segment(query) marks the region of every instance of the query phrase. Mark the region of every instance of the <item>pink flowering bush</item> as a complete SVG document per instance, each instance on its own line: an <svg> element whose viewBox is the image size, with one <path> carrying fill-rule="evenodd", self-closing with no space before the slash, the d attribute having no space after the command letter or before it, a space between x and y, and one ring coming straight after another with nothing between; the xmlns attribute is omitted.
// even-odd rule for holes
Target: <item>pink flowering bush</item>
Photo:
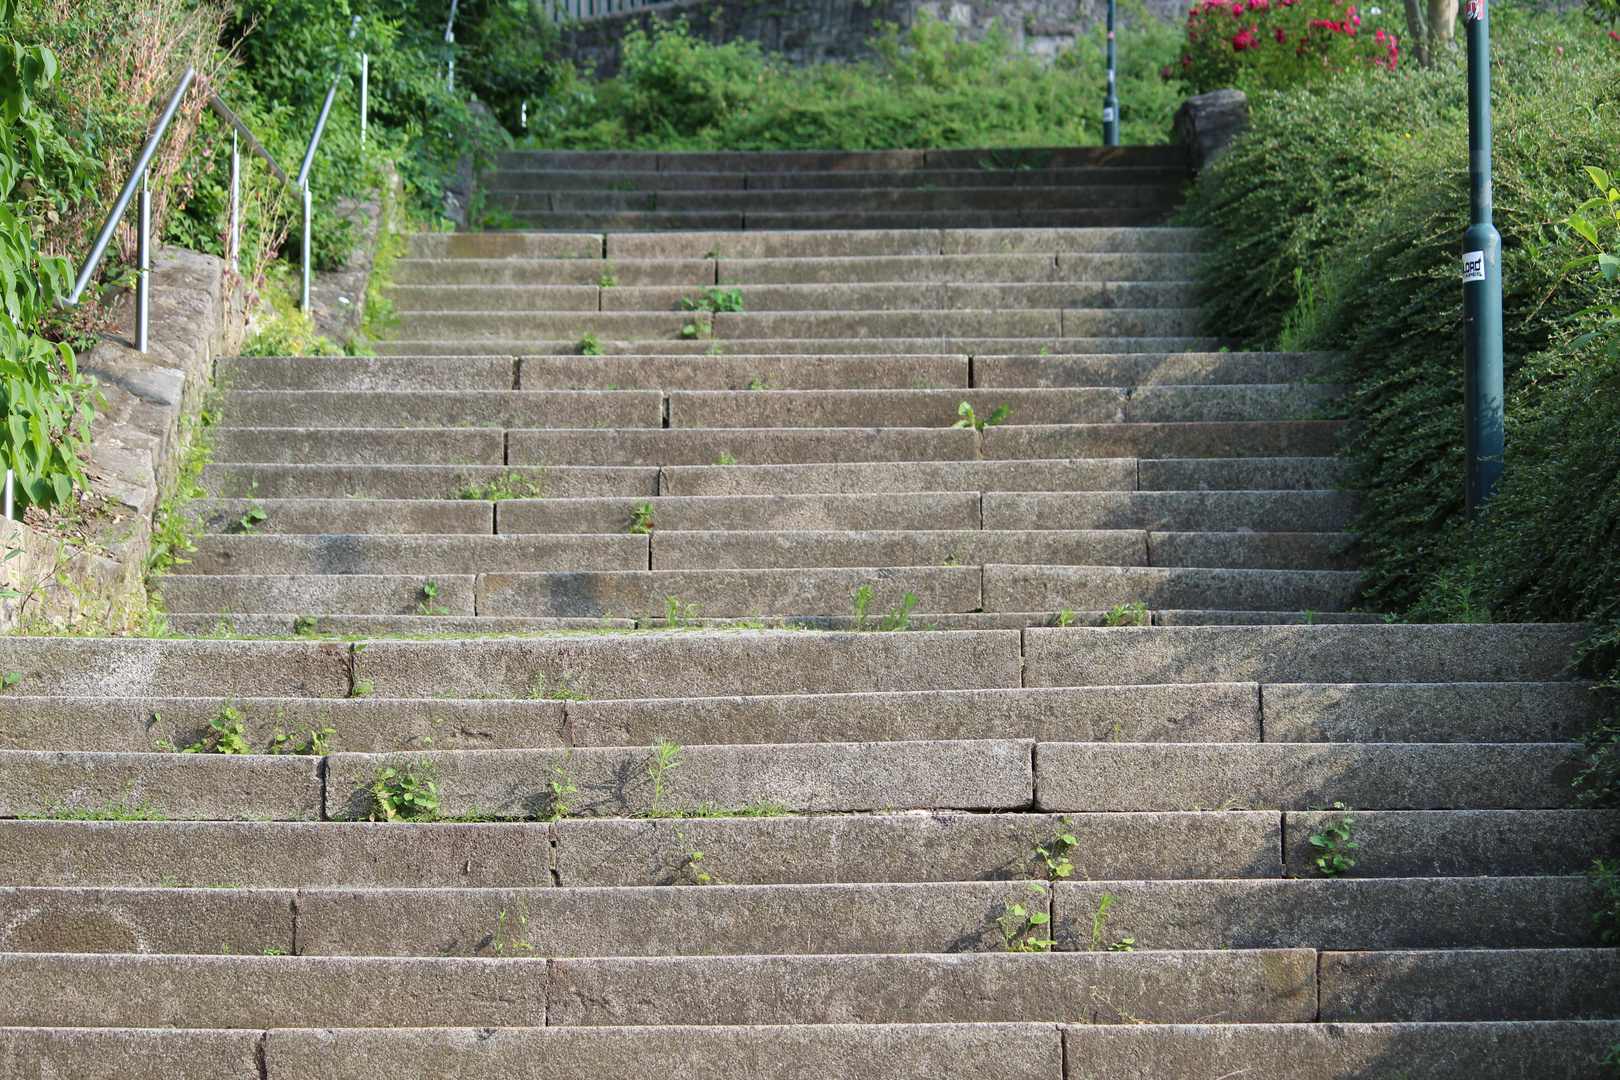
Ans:
<svg viewBox="0 0 1620 1080"><path fill-rule="evenodd" d="M1389 16L1374 7L1359 8L1353 0L1198 0L1187 15L1185 52L1179 64L1165 68L1164 78L1185 82L1196 94L1226 87L1249 89L1285 88L1357 71L1395 71L1400 55L1394 1Z"/></svg>

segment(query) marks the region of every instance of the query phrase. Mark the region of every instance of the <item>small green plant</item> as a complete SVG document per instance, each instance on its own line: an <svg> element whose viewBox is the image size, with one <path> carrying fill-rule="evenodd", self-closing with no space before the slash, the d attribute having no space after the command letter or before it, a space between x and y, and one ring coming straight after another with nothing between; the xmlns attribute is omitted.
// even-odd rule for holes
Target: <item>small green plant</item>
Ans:
<svg viewBox="0 0 1620 1080"><path fill-rule="evenodd" d="M1075 614L1072 608L1064 608L1059 612L1057 624L1059 628L1067 628L1073 625L1075 620Z"/></svg>
<svg viewBox="0 0 1620 1080"><path fill-rule="evenodd" d="M738 464L738 459L723 451L718 458L715 464L718 466L729 466Z"/></svg>
<svg viewBox="0 0 1620 1080"><path fill-rule="evenodd" d="M1077 847L1077 839L1072 833L1054 828L1053 836L1049 841L1036 847L1037 856L1045 867L1048 880L1057 881L1070 877L1074 871L1074 866L1068 855ZM1059 820L1065 828L1072 828L1072 819L1064 815Z"/></svg>
<svg viewBox="0 0 1620 1080"><path fill-rule="evenodd" d="M654 818L665 816L665 811L661 803L668 793L670 775L681 766L678 756L681 749L679 744L662 739L654 748L654 755L648 766L648 773L653 785L653 789L650 806L646 816Z"/></svg>
<svg viewBox="0 0 1620 1080"><path fill-rule="evenodd" d="M423 598L418 604L417 614L425 616L447 616L450 610L435 603L440 588L435 581L428 579L423 584L421 588Z"/></svg>
<svg viewBox="0 0 1620 1080"><path fill-rule="evenodd" d="M1102 948L1105 923L1111 908L1118 898L1108 893L1103 893L1100 898L1098 909L1094 916L1091 931L1091 951L1097 951ZM1125 938L1108 946L1107 951L1134 951L1135 938Z"/></svg>
<svg viewBox="0 0 1620 1080"><path fill-rule="evenodd" d="M678 628L687 626L691 621L699 617L703 605L691 602L683 602L677 595L666 596L666 609L665 618L666 626L670 628Z"/></svg>
<svg viewBox="0 0 1620 1080"><path fill-rule="evenodd" d="M1147 621L1147 610L1145 602L1139 602L1117 605L1104 616L1104 624L1109 627L1136 626L1145 626Z"/></svg>
<svg viewBox="0 0 1620 1080"><path fill-rule="evenodd" d="M775 373L768 373L762 378L756 375L752 377L747 388L752 391L757 391L774 389L770 384L775 377Z"/></svg>
<svg viewBox="0 0 1620 1080"><path fill-rule="evenodd" d="M1586 872L1595 896L1595 910L1592 916L1593 925L1598 931L1600 941L1607 945L1620 941L1620 861L1606 861L1598 858Z"/></svg>
<svg viewBox="0 0 1620 1080"><path fill-rule="evenodd" d="M682 299L680 310L718 312L740 312L744 310L743 294L738 287L704 286L697 297L686 297Z"/></svg>
<svg viewBox="0 0 1620 1080"><path fill-rule="evenodd" d="M683 884L700 885L721 884L713 875L702 869L702 862L706 854L687 842L683 832L677 828L676 837L684 852L682 863L677 869L678 880Z"/></svg>
<svg viewBox="0 0 1620 1080"><path fill-rule="evenodd" d="M287 734L278 726L269 751L273 754L283 754L313 756L324 756L332 752L332 739L338 734L334 727L319 727L314 724L308 724L295 729Z"/></svg>
<svg viewBox="0 0 1620 1080"><path fill-rule="evenodd" d="M221 711L209 720L202 740L179 752L187 754L212 753L232 755L247 755L253 752L244 735L244 723L241 712L228 704ZM160 714L154 714L155 719L161 720Z"/></svg>
<svg viewBox="0 0 1620 1080"><path fill-rule="evenodd" d="M255 504L232 523L232 531L244 534L250 534L254 532L257 526L263 523L267 518L267 512L262 508Z"/></svg>
<svg viewBox="0 0 1620 1080"><path fill-rule="evenodd" d="M1305 625L1315 625L1318 612L1310 609L1306 609L1301 612Z"/></svg>
<svg viewBox="0 0 1620 1080"><path fill-rule="evenodd" d="M317 617L310 615L298 615L294 621L294 635L302 636L315 633L318 629L319 621Z"/></svg>
<svg viewBox="0 0 1620 1080"><path fill-rule="evenodd" d="M11 672L0 677L0 689L8 689L20 681L23 677L22 673L18 672Z"/></svg>
<svg viewBox="0 0 1620 1080"><path fill-rule="evenodd" d="M532 477L516 470L510 470L484 482L468 480L450 496L457 500L494 501L517 498L544 498L545 471L541 470L538 477Z"/></svg>
<svg viewBox="0 0 1620 1080"><path fill-rule="evenodd" d="M598 287L603 288L609 288L618 286L618 280L610 265L600 276L597 283Z"/></svg>
<svg viewBox="0 0 1620 1080"><path fill-rule="evenodd" d="M872 597L869 586L861 585L852 595L852 606L856 631L864 630Z"/></svg>
<svg viewBox="0 0 1620 1080"><path fill-rule="evenodd" d="M971 428L982 432L987 427L996 426L1004 422L1012 413L1011 407L1006 405L997 406L987 418L979 418L969 402L964 401L959 405L958 414L961 419L952 424L952 428Z"/></svg>
<svg viewBox="0 0 1620 1080"><path fill-rule="evenodd" d="M910 617L912 612L919 600L918 594L908 592L903 595L901 606L895 609L891 609L884 614L877 628L881 632L896 632L911 629Z"/></svg>
<svg viewBox="0 0 1620 1080"><path fill-rule="evenodd" d="M594 333L588 332L583 334L579 344L580 355L588 355L592 356L603 355L603 349L600 337Z"/></svg>
<svg viewBox="0 0 1620 1080"><path fill-rule="evenodd" d="M1006 952L1029 953L1049 951L1057 942L1046 935L1050 933L1050 913L1042 911L1031 911L1022 904L1005 904L1002 913L995 921L1001 935ZM1044 903L1047 896L1047 887L1039 883L1031 882L1028 887Z"/></svg>
<svg viewBox="0 0 1620 1080"><path fill-rule="evenodd" d="M385 766L378 768L372 787L372 808L370 816L371 821L430 820L437 815L440 802L436 784L432 778L434 765L429 761L420 761L399 767Z"/></svg>
<svg viewBox="0 0 1620 1080"><path fill-rule="evenodd" d="M354 683L350 696L352 698L362 698L371 693L374 688L372 683L368 680L359 680Z"/></svg>
<svg viewBox="0 0 1620 1080"><path fill-rule="evenodd" d="M558 821L567 818L570 812L570 797L578 792L578 787L573 781L569 767L572 750L568 750L564 754L562 761L554 770L554 776L548 783L548 797L547 810L541 821Z"/></svg>
<svg viewBox="0 0 1620 1080"><path fill-rule="evenodd" d="M980 168L986 170L1020 170L1025 171L1043 168L1049 164L1054 154L1051 150L1036 151L1027 161L1023 158L1027 150L988 150L988 157L978 162Z"/></svg>
<svg viewBox="0 0 1620 1080"><path fill-rule="evenodd" d="M536 672L530 687L529 700L568 700L583 701L589 699L589 693L583 689L560 682L548 689L544 670Z"/></svg>
<svg viewBox="0 0 1620 1080"><path fill-rule="evenodd" d="M693 320L686 323L681 328L680 335L684 340L701 340L709 335L711 328L703 323Z"/></svg>
<svg viewBox="0 0 1620 1080"><path fill-rule="evenodd" d="M639 535L651 534L655 527L653 505L651 501L644 501L637 504L632 511L631 523L627 533Z"/></svg>
<svg viewBox="0 0 1620 1080"><path fill-rule="evenodd" d="M37 815L19 814L21 818L56 820L169 820L166 816L155 808L149 799L138 805L131 805L128 798L134 782L126 782L119 796L108 800L102 807L93 809L65 808L60 801L48 805L44 813Z"/></svg>
<svg viewBox="0 0 1620 1080"><path fill-rule="evenodd" d="M1326 820L1319 832L1308 837L1309 841L1317 855L1313 860L1314 868L1325 877L1335 878L1340 876L1356 865L1356 861L1348 857L1348 852L1360 846L1352 837L1354 818L1349 815L1352 808L1342 802L1335 802L1330 809L1339 812L1340 816Z"/></svg>
<svg viewBox="0 0 1620 1080"><path fill-rule="evenodd" d="M527 939L528 913L526 903L521 894L513 892L509 907L503 907L498 914L492 945L497 956L505 956L508 949L532 951L534 947Z"/></svg>

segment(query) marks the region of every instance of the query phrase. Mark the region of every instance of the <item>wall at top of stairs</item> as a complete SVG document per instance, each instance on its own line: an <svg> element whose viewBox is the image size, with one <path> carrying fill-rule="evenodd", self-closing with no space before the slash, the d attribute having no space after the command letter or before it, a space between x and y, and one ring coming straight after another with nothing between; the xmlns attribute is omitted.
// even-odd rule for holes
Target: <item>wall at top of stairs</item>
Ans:
<svg viewBox="0 0 1620 1080"><path fill-rule="evenodd" d="M679 0L675 3L588 17L561 35L560 54L603 77L614 75L620 64L619 43L631 28L646 28L654 18L685 21L697 36L717 44L740 39L758 41L767 52L780 54L795 65L871 56L867 43L886 22L908 27L921 12L964 29L971 39L981 39L998 24L1014 45L1050 60L1103 17L1104 5L1100 0L787 0ZM1164 21L1180 21L1186 8L1185 0L1146 0L1151 14Z"/></svg>

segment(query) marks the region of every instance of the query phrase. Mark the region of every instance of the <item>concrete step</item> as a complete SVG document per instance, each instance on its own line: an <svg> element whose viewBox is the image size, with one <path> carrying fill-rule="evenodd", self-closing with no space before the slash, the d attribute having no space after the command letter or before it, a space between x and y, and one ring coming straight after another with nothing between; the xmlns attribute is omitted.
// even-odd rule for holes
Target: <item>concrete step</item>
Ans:
<svg viewBox="0 0 1620 1080"><path fill-rule="evenodd" d="M1219 1077L1237 1071L1248 1080L1292 1080L1304 1076L1375 1076L1404 1073L1413 1077L1469 1076L1490 1080L1567 1077L1595 1080L1604 1075L1603 1061L1620 1035L1620 1023L1609 1021L1563 1021L1555 1022L1381 1023L1263 1025L1159 1025L1080 1026L1063 1029L1066 1060L1075 1074L1086 1068L1099 1076Z"/></svg>
<svg viewBox="0 0 1620 1080"><path fill-rule="evenodd" d="M216 361L215 376L218 387L235 391L323 390L328 391L418 391L451 392L509 390L518 388L515 358L484 355L398 358L383 356L355 357L221 357Z"/></svg>
<svg viewBox="0 0 1620 1080"><path fill-rule="evenodd" d="M502 191L647 191L855 189L993 187L1012 189L1031 187L1140 184L1178 187L1189 178L1185 164L1160 166L1079 166L1070 168L1014 169L987 168L976 165L962 168L932 168L765 171L614 170L605 172L578 168L501 168L487 176Z"/></svg>
<svg viewBox="0 0 1620 1080"><path fill-rule="evenodd" d="M1007 953L998 917L1012 905L1050 914L1056 953L1090 953L1131 938L1137 954L1194 950L1594 949L1598 944L1589 916L1597 904L1583 878L1565 877L1060 882L1040 887L1028 881L950 883L503 889L136 889L16 888L0 890L0 909L7 913L9 953L134 953L142 942L151 953L258 956L275 947L308 957L669 957L945 953ZM230 925L196 926L186 915L218 919ZM1115 897L1097 924L1102 896ZM1386 976L1396 1000L1402 986Z"/></svg>
<svg viewBox="0 0 1620 1080"><path fill-rule="evenodd" d="M1222 385L1293 383L1314 379L1330 369L1331 357L1323 353L1184 352L1178 353L999 355L976 354L973 359L972 386L979 387L1153 386Z"/></svg>
<svg viewBox="0 0 1620 1080"><path fill-rule="evenodd" d="M649 568L649 537L624 535L523 536L417 535L271 535L211 534L198 537L188 563L174 568L175 574L414 575L435 578L497 571L514 572L577 570L644 570Z"/></svg>
<svg viewBox="0 0 1620 1080"><path fill-rule="evenodd" d="M1191 280L1151 281L1098 281L1065 282L937 283L928 282L886 283L857 282L729 285L749 312L940 311L1184 307L1198 303L1198 286ZM488 283L450 284L394 285L389 291L389 300L402 309L449 312L536 312L599 311L636 312L685 311L701 296L697 287L686 285L499 285Z"/></svg>
<svg viewBox="0 0 1620 1080"><path fill-rule="evenodd" d="M980 185L899 186L866 188L816 187L811 176L791 187L732 189L704 185L696 188L665 187L648 191L614 190L600 186L544 189L508 186L497 173L483 189L490 206L508 210L521 220L551 214L657 213L702 215L727 212L746 216L824 215L845 218L859 213L884 216L952 213L968 218L990 217L987 224L1017 225L1032 211L1114 211L1119 217L1098 222L1130 220L1132 212L1173 209L1182 199L1181 182L1153 183L1150 177L1131 183Z"/></svg>
<svg viewBox="0 0 1620 1080"><path fill-rule="evenodd" d="M580 619L406 614L342 614L315 612L230 612L166 613L164 622L171 635L244 639L281 638L350 640L379 637L407 637L425 639L552 634L575 632L625 631L652 628L652 624L629 618ZM1056 625L1055 619L1041 625ZM1326 613L1317 620L1328 621Z"/></svg>
<svg viewBox="0 0 1620 1080"><path fill-rule="evenodd" d="M555 823L0 821L0 862L13 886L139 887L360 888L524 888L538 886L667 886L696 880L689 855L702 850L701 868L715 881L737 884L879 883L1046 879L1051 873L1035 849L1059 833L1076 838L1067 856L1081 878L1179 879L1282 876L1280 813L1223 812L1069 815L950 813L655 819L568 819ZM1530 845L1520 843L1509 860L1486 853L1479 863L1535 873L1540 865L1563 866L1557 858L1537 858ZM1579 827L1553 827L1552 842L1566 857ZM1463 863L1480 845L1466 843L1447 863Z"/></svg>
<svg viewBox="0 0 1620 1080"><path fill-rule="evenodd" d="M1360 577L1353 572L1311 569L1248 569L1177 567L987 565L983 568L982 605L986 611L1102 610L1139 603L1155 609L1184 608L1304 612L1345 610L1353 599Z"/></svg>
<svg viewBox="0 0 1620 1080"><path fill-rule="evenodd" d="M857 463L711 466L671 466L660 471L659 491L667 496L742 495L976 490L982 492L1005 491L1251 490L1328 489L1336 487L1344 467L1337 459L1319 457L1164 460L1122 458L1002 461Z"/></svg>
<svg viewBox="0 0 1620 1080"><path fill-rule="evenodd" d="M1108 167L1187 168L1184 149L1175 145L1106 147L1050 147L1002 149L926 149L770 151L684 151L672 152L520 150L503 151L496 159L496 169L502 173L521 170L570 170L652 172L718 171L774 174L825 171L948 169L982 169L981 161L1008 163L1006 171L1013 172L1020 163L1043 162L1041 169Z"/></svg>
<svg viewBox="0 0 1620 1080"><path fill-rule="evenodd" d="M414 533L440 535L465 534L494 534L494 501L463 499L283 499L227 498L197 500L185 512L207 533L337 535Z"/></svg>
<svg viewBox="0 0 1620 1080"><path fill-rule="evenodd" d="M1042 253L1054 255L1124 253L1192 253L1198 251L1200 235L1198 229L1166 227L1144 228L1114 226L1093 228L925 229L812 229L745 232L730 230L603 233L599 231L549 232L418 233L408 237L408 254L415 258L741 259Z"/></svg>
<svg viewBox="0 0 1620 1080"><path fill-rule="evenodd" d="M506 435L506 461L511 465L550 464L593 466L709 466L726 462L750 465L997 460L1163 457L1175 459L1257 457L1326 457L1332 454L1343 426L1337 421L1266 421L1156 424L1004 425L979 432L950 428L626 429L611 431L513 430ZM368 431L343 439L342 433L300 435L302 441L278 450L267 434L252 442L240 435L228 444L234 460L301 460L317 445L328 454L327 460L373 462L378 456ZM435 433L412 433L424 448L415 455L436 462L463 445L459 432L451 432L442 448Z"/></svg>
<svg viewBox="0 0 1620 1080"><path fill-rule="evenodd" d="M861 282L1185 281L1195 279L1202 255L1192 252L1051 253L1015 254L868 255L754 258L540 258L402 258L395 263L394 280L400 285L491 285L495 286L600 285L607 278L616 286L682 286L693 290L706 285L838 284Z"/></svg>
<svg viewBox="0 0 1620 1080"><path fill-rule="evenodd" d="M1200 308L1097 308L948 311L935 309L897 311L703 312L574 311L568 312L483 312L416 310L401 315L397 333L402 338L452 342L458 351L476 343L552 339L582 341L586 333L607 339L688 339L708 340L803 339L822 352L820 338L874 339L908 337L945 339L992 338L1054 340L1120 337L1155 339L1195 337L1203 332ZM937 342L927 352L955 351Z"/></svg>
<svg viewBox="0 0 1620 1080"><path fill-rule="evenodd" d="M1195 1019L1217 1005L1230 1022L1306 1022L1316 1015L1316 955L1311 949L1237 953L979 955L975 956L705 957L671 959L419 958L0 955L0 978L17 992L0 1010L0 1023L13 1027L65 1022L87 1027L226 1027L437 1028L479 1025L504 1028L672 1025L908 1023L939 1024L1040 1021L1060 1012L1100 1020L1138 1019L1171 1022ZM1581 952L1586 967L1602 972L1607 965ZM106 992L123 982L139 986L132 994ZM94 994L88 1010L74 1007L87 989ZM1588 1000L1606 1000L1613 994L1597 991ZM779 984L797 988L783 998Z"/></svg>
<svg viewBox="0 0 1620 1080"><path fill-rule="evenodd" d="M967 388L969 359L965 354L909 355L902 361L890 355L772 356L710 355L571 356L566 358L539 356L521 358L520 386L525 389L590 389L629 388L673 390L795 390Z"/></svg>
<svg viewBox="0 0 1620 1080"><path fill-rule="evenodd" d="M1039 686L1228 681L1374 683L1541 682L1569 680L1577 643L1584 632L1580 624L1468 625L1396 625L1377 626L1193 627L1031 629L1024 632L1025 686Z"/></svg>
<svg viewBox="0 0 1620 1080"><path fill-rule="evenodd" d="M1285 815L1285 859L1294 876L1308 876L1319 851L1309 842L1328 822L1350 817L1357 844L1355 865L1344 872L1344 877L1520 876L1538 874L1583 874L1594 858L1606 858L1620 846L1615 829L1620 817L1615 811L1537 810L1358 811L1352 814L1306 811Z"/></svg>
<svg viewBox="0 0 1620 1080"><path fill-rule="evenodd" d="M655 534L651 548L652 569L862 566L1024 564L1038 566L1180 566L1242 569L1353 570L1353 561L1338 554L1350 539L1345 534L1152 534L1136 531L969 531L864 531L678 532Z"/></svg>
<svg viewBox="0 0 1620 1080"><path fill-rule="evenodd" d="M1311 684L1268 682L1264 687L1266 741L1323 742L1574 741L1613 701L1583 682L1460 682L1421 684Z"/></svg>
<svg viewBox="0 0 1620 1080"><path fill-rule="evenodd" d="M981 495L984 529L1117 528L1183 532L1232 532L1248 529L1282 532L1333 532L1347 529L1360 503L1359 492L1329 490L1255 491L1209 491L1071 492L986 492Z"/></svg>
<svg viewBox="0 0 1620 1080"><path fill-rule="evenodd" d="M663 426L663 395L656 390L595 391L508 390L488 391L441 391L268 390L227 392L219 427L259 428L292 421L314 428L442 428L471 427L504 428L658 428Z"/></svg>
<svg viewBox="0 0 1620 1080"><path fill-rule="evenodd" d="M521 211L513 214L518 227L528 230L600 230L609 233L665 231L751 231L774 232L799 231L943 231L955 227L985 231L1059 229L1090 230L1111 227L1149 228L1163 226L1175 204L1167 203L1151 208L955 210L860 210L844 212L838 209L842 192L834 190L822 209L791 211L761 210L627 210Z"/></svg>
<svg viewBox="0 0 1620 1080"><path fill-rule="evenodd" d="M202 488L222 496L250 496L265 499L291 499L304 498L453 499L463 495L478 495L492 501L511 497L614 498L644 498L658 495L660 470L655 466L623 467L530 466L526 467L396 464L275 464L219 461L205 466L201 478Z"/></svg>
<svg viewBox="0 0 1620 1080"><path fill-rule="evenodd" d="M1050 354L1147 354L1210 352L1237 343L1210 336L1145 337L994 337L948 336L781 338L729 338L723 342L701 337L600 338L598 345L604 355L726 355L904 355L949 353L976 354L1012 354L1043 350ZM570 356L581 355L582 339L571 335L546 338L469 338L452 342L457 351L479 354ZM375 344L383 355L441 355L450 343L439 339L392 336Z"/></svg>
<svg viewBox="0 0 1620 1080"><path fill-rule="evenodd" d="M226 427L212 435L216 460L261 463L394 465L405 463L462 467L506 465L506 431L492 428L445 428L424 430L287 427L243 428Z"/></svg>

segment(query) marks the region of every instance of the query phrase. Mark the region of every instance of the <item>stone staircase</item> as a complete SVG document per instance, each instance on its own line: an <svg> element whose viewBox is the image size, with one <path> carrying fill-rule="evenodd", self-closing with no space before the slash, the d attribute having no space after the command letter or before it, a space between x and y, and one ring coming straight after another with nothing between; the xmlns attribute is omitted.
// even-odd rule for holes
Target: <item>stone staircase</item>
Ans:
<svg viewBox="0 0 1620 1080"><path fill-rule="evenodd" d="M1199 330L1189 285L1195 236L1112 221L1107 227L423 235L396 269L402 324L388 357L233 359L197 553L164 584L173 626L197 640L0 639L0 1074L39 1080L326 1080L333 1077L589 1080L639 1075L740 1080L1598 1078L1620 1034L1620 962L1597 942L1584 866L1615 851L1616 814L1570 809L1571 745L1599 705L1569 670L1581 626L1357 625L1343 533L1355 496L1338 488L1318 357L1224 352ZM751 191L757 156L709 157L708 173ZM680 311L702 288L741 295L742 311ZM961 402L1004 423L952 429Z"/></svg>

